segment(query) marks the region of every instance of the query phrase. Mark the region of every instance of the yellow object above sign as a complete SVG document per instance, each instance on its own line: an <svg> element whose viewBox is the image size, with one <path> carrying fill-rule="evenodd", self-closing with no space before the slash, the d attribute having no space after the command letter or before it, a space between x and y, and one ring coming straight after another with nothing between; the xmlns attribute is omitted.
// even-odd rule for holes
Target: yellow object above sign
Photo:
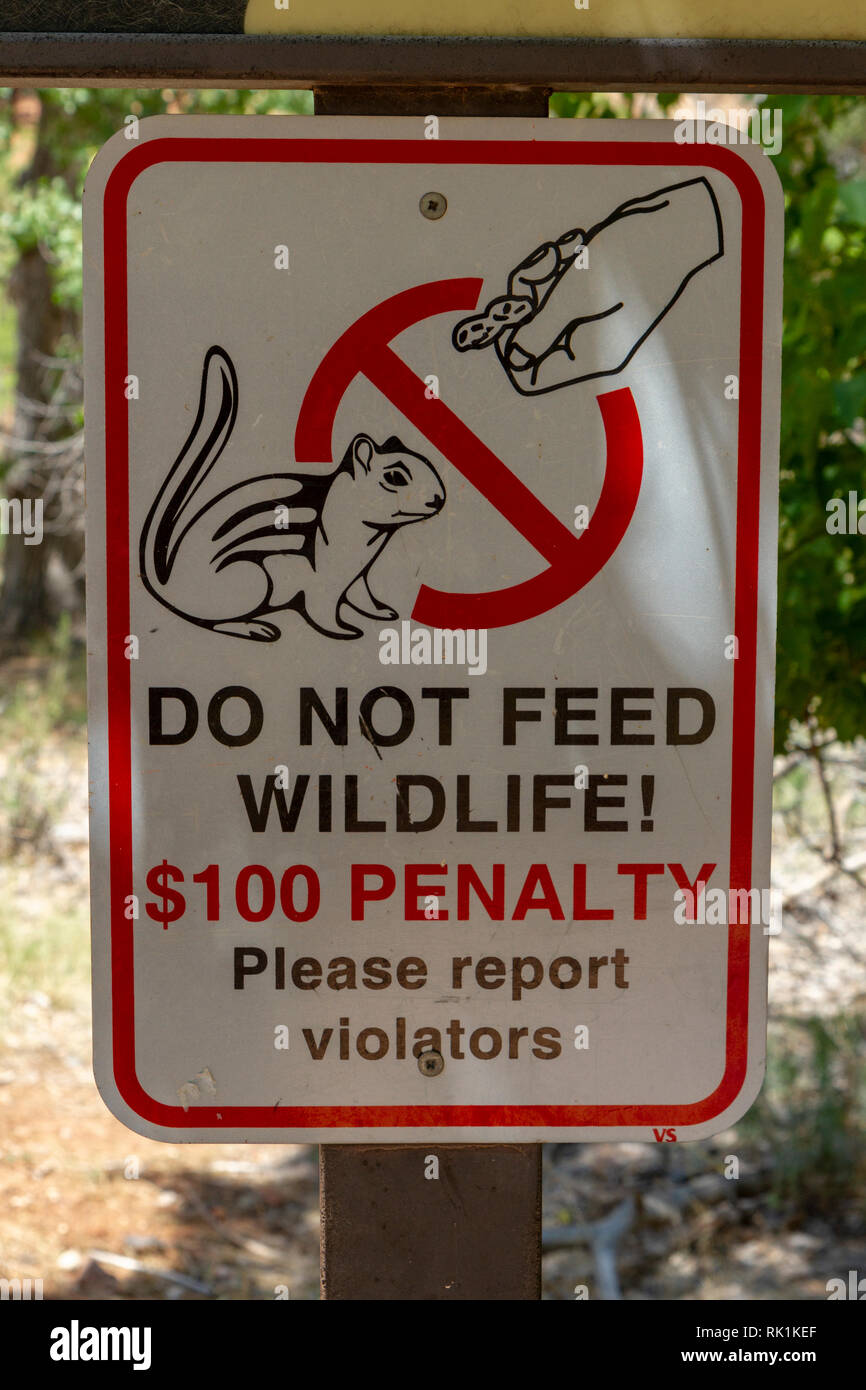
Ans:
<svg viewBox="0 0 866 1390"><path fill-rule="evenodd" d="M728 0L607 0L432 0L317 0L248 0L244 30L250 34L323 35L426 35L463 37L736 39L843 40L866 39L866 5L840 0L827 0L819 7L809 0Z"/></svg>

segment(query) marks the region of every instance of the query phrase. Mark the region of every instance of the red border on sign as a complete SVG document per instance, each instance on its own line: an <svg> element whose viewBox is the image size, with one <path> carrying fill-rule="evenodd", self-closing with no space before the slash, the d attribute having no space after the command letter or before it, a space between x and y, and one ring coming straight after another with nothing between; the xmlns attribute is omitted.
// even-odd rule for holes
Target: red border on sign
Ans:
<svg viewBox="0 0 866 1390"><path fill-rule="evenodd" d="M713 167L732 181L740 196L742 208L735 621L740 658L734 663L731 820L730 835L731 888L749 888L751 875L754 767L764 268L764 197L758 177L745 161L725 147L647 142L454 141L165 137L146 142L123 156L108 178L104 198L107 636L107 662L113 1065L118 1092L133 1112L154 1125L177 1129L250 1130L451 1127L615 1127L696 1125L718 1116L736 1100L747 1074L750 924L730 924L727 969L726 1065L718 1086L702 1100L684 1104L552 1105L196 1106L187 1110L157 1101L144 1090L136 1075L133 922L124 917L125 902L132 890L131 665L123 653L130 628L129 484L129 419L124 388L128 362L127 301L127 199L133 183L145 169L164 162L462 165L604 165Z"/></svg>

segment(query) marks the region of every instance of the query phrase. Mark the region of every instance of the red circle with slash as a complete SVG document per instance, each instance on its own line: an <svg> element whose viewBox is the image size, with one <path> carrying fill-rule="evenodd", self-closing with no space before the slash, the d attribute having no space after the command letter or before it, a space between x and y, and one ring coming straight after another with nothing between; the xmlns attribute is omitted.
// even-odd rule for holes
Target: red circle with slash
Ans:
<svg viewBox="0 0 866 1390"><path fill-rule="evenodd" d="M536 576L509 587L481 593L449 593L421 586L411 616L426 626L457 629L505 627L540 615L572 596L601 570L621 541L634 513L642 478L642 440L636 404L628 387L601 394L597 398L605 431L607 454L602 492L588 526L578 536L549 511L523 482L440 400L427 397L425 384L390 347L392 339L415 323L443 313L475 309L484 283L480 278L455 278L424 284L396 294L365 313L334 343L313 375L305 395L296 427L295 458L297 463L333 462L332 436L336 414L347 388L358 374L365 376L547 561L547 567Z"/></svg>

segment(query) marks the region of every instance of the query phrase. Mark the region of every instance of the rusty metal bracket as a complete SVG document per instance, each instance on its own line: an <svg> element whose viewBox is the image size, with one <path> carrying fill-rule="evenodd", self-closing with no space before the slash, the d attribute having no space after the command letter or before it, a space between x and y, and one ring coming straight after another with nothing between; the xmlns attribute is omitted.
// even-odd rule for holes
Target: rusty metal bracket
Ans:
<svg viewBox="0 0 866 1390"><path fill-rule="evenodd" d="M14 85L161 85L172 82L189 87L309 88L315 86L463 86L484 83L559 90L608 90L740 92L866 92L866 41L846 41L587 38L583 39L469 38L416 36L350 37L153 33L5 33L0 26L0 81Z"/></svg>
<svg viewBox="0 0 866 1390"><path fill-rule="evenodd" d="M548 117L551 88L541 87L456 85L452 86L415 86L408 88L398 86L350 85L337 87L316 85L313 89L315 114L325 115L424 116L431 113L440 116L497 116Z"/></svg>

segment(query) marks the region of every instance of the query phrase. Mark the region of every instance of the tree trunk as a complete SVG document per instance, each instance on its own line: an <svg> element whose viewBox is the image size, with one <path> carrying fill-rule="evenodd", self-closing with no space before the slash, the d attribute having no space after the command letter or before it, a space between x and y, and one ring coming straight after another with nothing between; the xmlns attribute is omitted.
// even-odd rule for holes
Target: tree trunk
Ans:
<svg viewBox="0 0 866 1390"><path fill-rule="evenodd" d="M56 312L51 301L50 270L39 249L23 254L15 267L10 285L10 295L18 311L17 389L13 433L16 439L26 441L36 439L41 420L27 407L27 401L45 401L45 370L39 366L33 350L49 355L54 345L56 330ZM48 548L43 538L42 544L26 544L26 536L10 532L5 539L2 589L0 593L0 635L9 638L23 636L48 626L51 618L51 609L46 581ZM12 467L5 481L5 494L11 498L34 497L42 494L45 481L27 461Z"/></svg>
<svg viewBox="0 0 866 1390"><path fill-rule="evenodd" d="M63 316L52 301L52 270L39 246L22 251L10 277L9 296L17 310L16 400L13 429L15 439L24 443L52 437L45 425L52 424L30 406L31 402L46 404L50 397L51 371L40 358L54 354ZM4 539L2 588L0 592L0 637L18 639L48 627L54 616L47 580L50 546L46 538L39 544L27 544L25 535L9 533ZM9 470L2 486L6 498L41 498L47 479L48 464L39 465L37 456L27 454L25 448L20 459ZM20 187L33 183L51 171L51 158L46 141L46 110L40 103L36 144L30 165L19 178ZM33 120L32 96L29 107L13 98L13 122L18 128Z"/></svg>

